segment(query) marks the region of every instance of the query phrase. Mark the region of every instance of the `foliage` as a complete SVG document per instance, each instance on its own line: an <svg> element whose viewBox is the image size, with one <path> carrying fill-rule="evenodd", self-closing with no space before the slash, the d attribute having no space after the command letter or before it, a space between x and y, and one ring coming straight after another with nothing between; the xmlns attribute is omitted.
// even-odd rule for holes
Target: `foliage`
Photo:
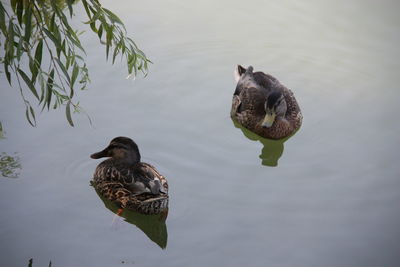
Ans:
<svg viewBox="0 0 400 267"><path fill-rule="evenodd" d="M8 6L0 2L0 32L4 37L4 41L0 39L0 45L3 49L0 61L3 65L6 78L10 86L15 81L25 105L25 114L28 121L32 126L36 125L35 109L26 96L26 91L33 96L41 110L65 106L66 117L70 125L73 126L71 108L76 112L80 111L79 102L74 102L74 95L77 88L81 90L85 89L90 80L84 57L86 53L79 39L81 33L71 27L70 20L74 15L73 10L76 0L10 0L10 5ZM101 6L99 0L80 0L89 20L84 24L89 24L92 31L96 33L101 43L105 45L107 60L112 52L112 64L119 55L126 60L129 75L136 75L139 71L146 75L149 61L145 55L127 35L123 22L111 11Z"/></svg>
<svg viewBox="0 0 400 267"><path fill-rule="evenodd" d="M21 168L19 161L20 160L18 156L12 156L8 155L4 152L3 151L0 155L0 170L1 174L3 177L12 178L16 178L19 176L19 172Z"/></svg>

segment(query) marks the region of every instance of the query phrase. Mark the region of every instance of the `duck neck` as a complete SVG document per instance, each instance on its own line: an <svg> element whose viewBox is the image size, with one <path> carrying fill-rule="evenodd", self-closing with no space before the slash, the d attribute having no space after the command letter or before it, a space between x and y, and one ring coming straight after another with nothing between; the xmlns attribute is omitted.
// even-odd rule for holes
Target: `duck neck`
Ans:
<svg viewBox="0 0 400 267"><path fill-rule="evenodd" d="M124 159L124 161L130 165L132 165L136 164L140 162L141 158L139 151L129 151Z"/></svg>
<svg viewBox="0 0 400 267"><path fill-rule="evenodd" d="M137 151L118 151L118 152L114 154L112 158L117 162L128 165L134 165L140 162L141 157L139 152Z"/></svg>

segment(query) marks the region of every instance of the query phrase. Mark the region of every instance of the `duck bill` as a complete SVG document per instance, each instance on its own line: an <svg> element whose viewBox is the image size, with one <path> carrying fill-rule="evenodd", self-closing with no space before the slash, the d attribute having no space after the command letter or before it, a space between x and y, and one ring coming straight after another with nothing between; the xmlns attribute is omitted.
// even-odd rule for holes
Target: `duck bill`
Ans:
<svg viewBox="0 0 400 267"><path fill-rule="evenodd" d="M264 127L267 128L271 127L275 119L276 115L277 114L273 113L271 114L266 114L266 117L265 115L264 119L261 124L263 128Z"/></svg>
<svg viewBox="0 0 400 267"><path fill-rule="evenodd" d="M98 159L104 157L108 157L108 152L107 148L99 152L95 153L90 156L93 159Z"/></svg>

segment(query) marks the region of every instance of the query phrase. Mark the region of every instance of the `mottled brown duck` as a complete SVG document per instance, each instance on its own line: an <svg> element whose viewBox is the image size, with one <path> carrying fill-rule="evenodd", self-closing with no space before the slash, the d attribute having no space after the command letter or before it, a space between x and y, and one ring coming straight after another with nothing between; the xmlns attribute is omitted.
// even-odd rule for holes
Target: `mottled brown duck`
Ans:
<svg viewBox="0 0 400 267"><path fill-rule="evenodd" d="M262 137L273 139L281 139L289 136L296 132L300 127L302 122L302 116L300 108L291 90L282 85L277 79L270 75L262 72L253 72L253 67L249 66L247 69L239 65L235 68L235 78L237 85L232 100L231 117L246 128Z"/></svg>
<svg viewBox="0 0 400 267"><path fill-rule="evenodd" d="M91 158L96 159L104 157L110 157L98 165L94 173L92 184L101 195L110 200L116 203L124 209L133 210L146 214L157 214L164 211L168 208L168 184L166 178L159 173L152 165L140 161L141 158L137 144L129 138L125 137L115 137L105 149L99 152L92 154Z"/></svg>

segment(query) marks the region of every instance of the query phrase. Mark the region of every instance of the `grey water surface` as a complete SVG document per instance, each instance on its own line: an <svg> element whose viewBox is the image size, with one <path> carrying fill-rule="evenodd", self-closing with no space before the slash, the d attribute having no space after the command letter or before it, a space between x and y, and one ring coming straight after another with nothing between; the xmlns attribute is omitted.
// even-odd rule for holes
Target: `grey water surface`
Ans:
<svg viewBox="0 0 400 267"><path fill-rule="evenodd" d="M128 80L124 63L105 63L105 48L98 44L97 37L89 31L81 38L88 52L87 62L92 82L87 91L79 92L78 99L93 121L92 127L84 115L74 115L76 127L69 127L63 110L40 113L37 128L30 127L24 117L23 104L16 89L8 86L4 74L0 74L1 119L7 138L0 140L0 152L18 156L21 167L19 178L0 177L0 266L26 266L32 257L34 266L77 266L326 266L400 266L400 157L399 88L400 66L399 59L400 21L398 1L331 1L327 0L293 1L210 1L107 1L100 2L121 17L132 37L153 62L148 76ZM169 213L165 223L158 223L161 233L145 233L146 225L135 226L136 219L117 217L112 209L106 207L89 183L98 161L89 158L90 154L103 148L114 136L129 136L138 143L144 161L154 165L168 178L170 189ZM239 63L272 74L294 92L304 116L302 128L292 137L281 143L261 139L235 126L229 115L232 95L235 88L233 69Z"/></svg>

